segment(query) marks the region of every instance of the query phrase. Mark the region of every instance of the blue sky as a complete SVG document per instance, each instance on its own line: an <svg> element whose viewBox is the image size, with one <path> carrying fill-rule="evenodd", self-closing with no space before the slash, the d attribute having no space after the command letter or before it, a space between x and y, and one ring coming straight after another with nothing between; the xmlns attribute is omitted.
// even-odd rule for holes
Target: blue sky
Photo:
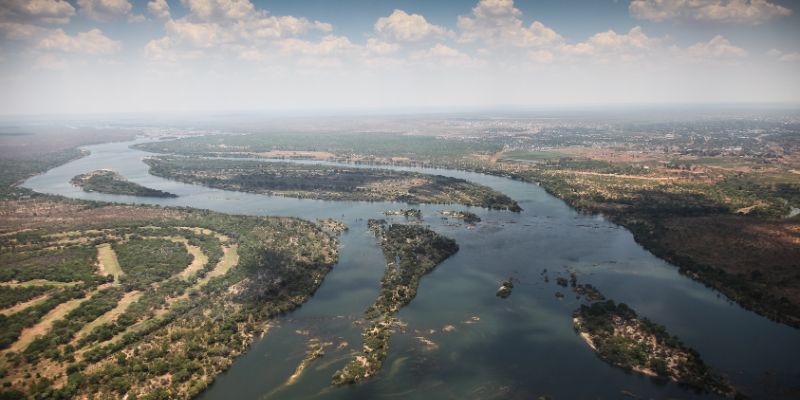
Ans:
<svg viewBox="0 0 800 400"><path fill-rule="evenodd" d="M226 109L271 110L306 108L483 107L539 105L737 102L800 102L800 2L781 0L529 0L459 0L437 1L387 0L269 0L3 0L0 4L0 84L9 89L0 94L0 113L65 113L178 110L187 111Z"/></svg>

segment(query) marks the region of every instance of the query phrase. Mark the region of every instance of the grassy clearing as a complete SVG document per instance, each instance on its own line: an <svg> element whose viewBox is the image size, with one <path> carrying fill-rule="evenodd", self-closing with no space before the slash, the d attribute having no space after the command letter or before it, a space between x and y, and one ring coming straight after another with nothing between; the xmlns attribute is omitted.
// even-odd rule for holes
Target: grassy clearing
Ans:
<svg viewBox="0 0 800 400"><path fill-rule="evenodd" d="M188 280L191 276L204 268L208 262L208 256L204 253L203 253L199 247L185 243L184 243L188 252L193 256L193 259L189 266L180 273L180 275L183 279Z"/></svg>
<svg viewBox="0 0 800 400"><path fill-rule="evenodd" d="M233 244L230 246L224 246L223 249L224 254L222 258L212 271L207 274L203 279L198 280L198 281L194 288L199 288L206 285L212 278L222 276L226 274L230 270L239 263L238 244Z"/></svg>
<svg viewBox="0 0 800 400"><path fill-rule="evenodd" d="M138 300L143 294L143 292L137 291L132 291L127 293L126 293L118 303L116 307L83 327L80 331L77 332L72 342L75 343L98 326L112 321L127 310L129 306Z"/></svg>
<svg viewBox="0 0 800 400"><path fill-rule="evenodd" d="M110 275L114 276L114 282L119 284L119 277L123 275L124 273L118 261L116 253L113 249L110 244L107 243L97 246L99 271L103 275Z"/></svg>

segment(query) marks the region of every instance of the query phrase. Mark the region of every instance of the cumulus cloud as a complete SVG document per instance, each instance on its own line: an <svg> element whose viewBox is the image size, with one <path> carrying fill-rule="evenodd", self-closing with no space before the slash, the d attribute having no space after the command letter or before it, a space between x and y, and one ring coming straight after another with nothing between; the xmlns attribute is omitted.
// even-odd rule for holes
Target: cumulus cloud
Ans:
<svg viewBox="0 0 800 400"><path fill-rule="evenodd" d="M71 17L75 15L75 9L71 4L64 0L2 0L0 3L0 20L20 23L21 22L48 23L68 23Z"/></svg>
<svg viewBox="0 0 800 400"><path fill-rule="evenodd" d="M205 20L216 19L228 19L232 20L245 18L256 12L255 7L249 0L181 0L181 2L189 11L194 16Z"/></svg>
<svg viewBox="0 0 800 400"><path fill-rule="evenodd" d="M328 56L345 52L351 50L355 50L357 47L348 38L343 36L327 35L319 41L310 41L293 38L283 39L277 43L283 52L296 54L317 56L322 55Z"/></svg>
<svg viewBox="0 0 800 400"><path fill-rule="evenodd" d="M633 0L629 7L630 14L635 18L659 22L667 20L686 20L726 22L759 24L776 17L791 15L792 11L786 7L764 0Z"/></svg>
<svg viewBox="0 0 800 400"><path fill-rule="evenodd" d="M99 21L105 21L121 17L127 14L132 8L132 6L128 0L77 0L81 13L87 16L88 18Z"/></svg>
<svg viewBox="0 0 800 400"><path fill-rule="evenodd" d="M127 18L128 22L131 23L139 23L144 22L146 21L146 17L144 15L140 14L129 14Z"/></svg>
<svg viewBox="0 0 800 400"><path fill-rule="evenodd" d="M67 53L77 53L95 55L103 55L115 53L120 49L121 44L105 36L100 29L95 28L88 31L79 33L73 36L66 33L61 29L57 29L51 30L38 41L36 48L44 50L55 50Z"/></svg>
<svg viewBox="0 0 800 400"><path fill-rule="evenodd" d="M686 49L687 54L696 58L737 58L746 56L747 52L743 49L734 45L727 39L720 35L717 35L708 42L701 42L693 45Z"/></svg>
<svg viewBox="0 0 800 400"><path fill-rule="evenodd" d="M449 34L446 28L429 23L423 16L416 14L409 14L402 10L395 9L392 14L387 17L382 17L378 19L374 26L374 31L379 35L385 38L403 42L412 42L430 38L443 36Z"/></svg>
<svg viewBox="0 0 800 400"><path fill-rule="evenodd" d="M148 12L158 19L164 21L165 36L151 41L146 45L143 54L150 61L170 63L207 56L217 57L223 54L245 61L263 61L270 52L282 51L286 54L321 54L326 52L326 48L340 44L348 38L330 36L333 29L331 24L319 21L313 21L302 17L269 15L267 11L258 9L250 0L180 0L189 13L178 19L173 19L170 8L165 0L151 0L148 4ZM302 40L298 37L315 32L327 35L318 41Z"/></svg>
<svg viewBox="0 0 800 400"><path fill-rule="evenodd" d="M766 53L768 56L776 59L783 62L795 62L800 61L800 52L785 53L777 49L773 48Z"/></svg>
<svg viewBox="0 0 800 400"><path fill-rule="evenodd" d="M148 12L154 17L161 20L167 20L171 19L171 15L170 8L166 0L151 0L147 5Z"/></svg>
<svg viewBox="0 0 800 400"><path fill-rule="evenodd" d="M312 30L316 30L325 33L332 31L332 25L316 21L310 21L305 18L300 18L292 16L259 16L259 17L236 22L232 29L240 36L246 39L275 39L304 34Z"/></svg>
<svg viewBox="0 0 800 400"><path fill-rule="evenodd" d="M365 48L370 53L381 55L385 55L397 52L400 48L399 44L382 41L376 38L369 38L366 43Z"/></svg>
<svg viewBox="0 0 800 400"><path fill-rule="evenodd" d="M208 22L199 22L195 23L185 19L171 20L166 23L165 29L169 37L176 38L177 42L199 48L211 48L223 43L233 40L231 33L221 28L219 24Z"/></svg>
<svg viewBox="0 0 800 400"><path fill-rule="evenodd" d="M620 34L612 30L595 34L585 41L569 45L565 45L560 48L561 52L567 55L592 57L599 61L607 61L617 59L628 60L638 59L647 54L655 50L660 44L662 40L655 38L651 38L644 33L641 27L637 26L624 33Z"/></svg>
<svg viewBox="0 0 800 400"><path fill-rule="evenodd" d="M556 45L563 42L563 38L552 29L537 21L532 22L529 26L525 27L520 17L522 12L515 7L513 0L482 0L473 8L471 16L460 16L457 21L457 25L460 31L459 41L468 43L475 42L483 42L490 45L505 45L517 47L542 47Z"/></svg>

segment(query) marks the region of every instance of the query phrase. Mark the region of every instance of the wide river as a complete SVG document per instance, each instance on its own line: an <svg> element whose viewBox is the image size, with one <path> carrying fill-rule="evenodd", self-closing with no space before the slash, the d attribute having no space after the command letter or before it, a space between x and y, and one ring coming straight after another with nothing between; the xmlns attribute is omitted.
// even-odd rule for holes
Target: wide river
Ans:
<svg viewBox="0 0 800 400"><path fill-rule="evenodd" d="M407 327L391 339L389 356L380 374L366 383L344 388L330 387L331 376L346 363L351 352L361 348L359 319L376 296L385 265L380 249L365 227L367 218L381 218L383 210L408 206L395 203L341 202L306 200L225 191L174 182L150 175L141 159L149 154L129 148L129 142L89 146L90 155L29 179L23 186L42 192L83 199L193 207L238 214L295 216L310 220L327 217L342 219L351 229L341 237L340 259L315 295L297 311L276 320L275 326L232 365L200 398L205 399L296 399L300 398L349 399L469 399L508 398L533 399L543 395L555 399L618 398L630 395L646 398L709 398L679 387L611 367L599 359L573 330L571 313L581 304L570 291L555 284L556 279L576 271L579 283L591 283L609 298L629 305L641 315L663 325L702 355L703 359L744 392L756 398L792 397L785 390L797 391L800 384L800 330L777 324L735 305L716 292L678 273L677 268L651 255L635 242L630 232L599 217L579 214L535 185L468 172L414 168L397 168L462 178L495 188L516 200L525 211L518 213L469 208L484 220L474 228L440 218L440 210L466 208L457 206L421 205L425 225L456 240L461 250L422 279L417 297L398 314ZM152 199L84 192L68 183L74 175L102 168L111 168L137 183L180 195L175 199ZM323 357L313 362L292 386L285 383L304 356L309 338L332 342ZM494 296L500 281L513 276L520 282L507 300ZM559 291L566 295L562 300L554 296Z"/></svg>

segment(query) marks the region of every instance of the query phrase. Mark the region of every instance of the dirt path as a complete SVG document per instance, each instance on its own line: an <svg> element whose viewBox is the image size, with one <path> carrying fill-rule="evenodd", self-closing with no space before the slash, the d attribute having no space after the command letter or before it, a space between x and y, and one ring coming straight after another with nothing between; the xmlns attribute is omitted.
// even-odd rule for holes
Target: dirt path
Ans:
<svg viewBox="0 0 800 400"><path fill-rule="evenodd" d="M237 265L239 260L238 249L238 244L233 244L229 246L223 246L223 256L212 271L207 274L203 279L199 280L195 286L197 288L204 286L212 278L224 275L232 268Z"/></svg>
<svg viewBox="0 0 800 400"><path fill-rule="evenodd" d="M205 267L208 263L208 256L197 246L191 245L186 242L184 244L187 250L193 257L193 259L189 266L180 273L180 275L184 280L188 280L191 276L199 271Z"/></svg>
<svg viewBox="0 0 800 400"><path fill-rule="evenodd" d="M96 327L112 321L127 310L128 307L139 299L143 294L143 292L137 291L132 291L124 294L118 303L117 306L83 327L77 332L72 341L73 346L82 338L91 332Z"/></svg>
<svg viewBox="0 0 800 400"><path fill-rule="evenodd" d="M120 265L115 252L110 244L106 243L97 246L98 255L97 256L100 274L105 275L110 275L114 276L114 282L119 284L119 277L123 275L124 273Z"/></svg>

